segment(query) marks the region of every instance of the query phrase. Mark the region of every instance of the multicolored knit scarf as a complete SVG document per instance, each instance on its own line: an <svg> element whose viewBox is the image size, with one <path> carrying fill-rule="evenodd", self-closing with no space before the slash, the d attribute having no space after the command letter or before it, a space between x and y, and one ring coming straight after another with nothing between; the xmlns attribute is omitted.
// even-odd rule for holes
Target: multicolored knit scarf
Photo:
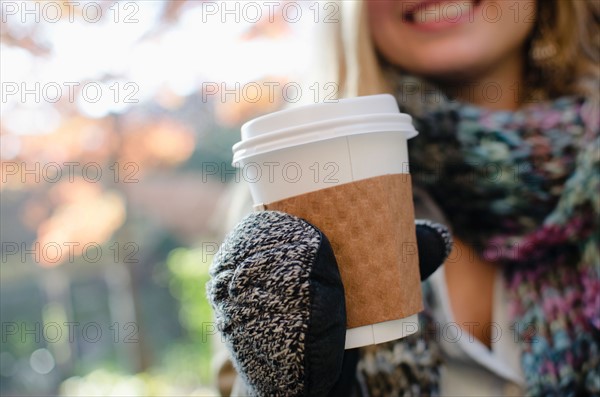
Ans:
<svg viewBox="0 0 600 397"><path fill-rule="evenodd" d="M515 112L486 110L449 100L441 94L432 95L432 90L417 79L404 78L399 81L398 101L402 111L410 114L420 135L409 142L410 165L415 185L423 187L441 208L456 236L472 245L482 257L501 266L504 271L511 299L511 316L519 337L527 396L563 396L600 395L600 136L599 107L581 99L566 97L549 102L528 104ZM409 395L437 394L438 370L442 363L434 340L423 335L419 339L409 338L395 343L396 361L404 357L418 362L399 369L388 377L395 386L387 390L401 390L403 382ZM385 359L376 349L366 352L358 369L369 391L375 383L384 384L380 369ZM427 309L423 314L423 329L427 331L429 315ZM409 86L414 97L410 100L402 89Z"/></svg>

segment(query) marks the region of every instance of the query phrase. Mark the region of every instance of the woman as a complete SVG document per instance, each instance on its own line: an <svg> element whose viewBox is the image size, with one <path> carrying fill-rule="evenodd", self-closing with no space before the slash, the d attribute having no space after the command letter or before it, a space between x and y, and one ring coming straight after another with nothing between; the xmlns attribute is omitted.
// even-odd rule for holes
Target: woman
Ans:
<svg viewBox="0 0 600 397"><path fill-rule="evenodd" d="M342 1L342 22L332 25L338 59L336 74L341 97L389 92L395 95L402 111L411 114L420 135L408 144L420 217L438 218L451 228L456 244L445 265L424 284L427 305L420 334L394 342L361 349L359 364L339 377L353 378L354 393L365 395L492 395L571 396L600 394L600 298L598 230L599 152L599 3L591 1L480 0L470 1Z"/></svg>

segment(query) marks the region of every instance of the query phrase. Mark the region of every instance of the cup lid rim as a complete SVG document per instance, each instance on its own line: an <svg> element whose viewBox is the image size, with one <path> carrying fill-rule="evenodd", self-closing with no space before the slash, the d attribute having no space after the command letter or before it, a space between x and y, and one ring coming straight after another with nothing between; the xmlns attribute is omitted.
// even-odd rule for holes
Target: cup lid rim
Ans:
<svg viewBox="0 0 600 397"><path fill-rule="evenodd" d="M282 110L258 117L247 122L242 125L242 140L234 145L232 149L234 156L233 160L234 164L247 157L319 141L353 135L380 132L395 132L404 133L407 140L418 134L413 125L411 116L400 112L395 98L389 94L374 95L341 99L334 103L325 103L311 104Z"/></svg>

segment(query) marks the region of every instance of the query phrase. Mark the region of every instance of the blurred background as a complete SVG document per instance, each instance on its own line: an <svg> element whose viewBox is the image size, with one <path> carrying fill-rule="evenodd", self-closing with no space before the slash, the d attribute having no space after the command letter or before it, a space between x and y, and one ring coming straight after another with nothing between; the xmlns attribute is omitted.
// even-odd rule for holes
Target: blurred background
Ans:
<svg viewBox="0 0 600 397"><path fill-rule="evenodd" d="M0 310L2 338L0 348L0 394L84 396L101 395L217 395L214 357L221 348L205 293L209 264L223 237L228 209L235 198L230 185L240 177L231 166L231 147L239 138L239 126L248 119L302 101L320 101L316 87L305 76L313 61L311 46L316 25L337 20L337 5L331 2L249 1L2 1L1 8L0 78L2 86L0 137L1 174L0 233L1 247L0 280Z"/></svg>

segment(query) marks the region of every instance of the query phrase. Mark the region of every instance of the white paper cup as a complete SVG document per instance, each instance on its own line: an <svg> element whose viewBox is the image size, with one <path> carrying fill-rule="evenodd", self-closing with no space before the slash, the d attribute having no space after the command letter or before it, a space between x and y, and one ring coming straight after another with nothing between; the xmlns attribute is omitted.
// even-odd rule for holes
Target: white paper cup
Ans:
<svg viewBox="0 0 600 397"><path fill-rule="evenodd" d="M288 109L266 115L247 122L241 127L242 140L233 146L233 165L241 169L241 178L248 183L255 205L269 203L334 186L390 174L408 174L407 140L417 135L410 116L400 113L394 96L386 94L338 100L331 103L315 104ZM347 349L394 340L412 334L418 330L417 313L405 318L347 329L346 342Z"/></svg>

